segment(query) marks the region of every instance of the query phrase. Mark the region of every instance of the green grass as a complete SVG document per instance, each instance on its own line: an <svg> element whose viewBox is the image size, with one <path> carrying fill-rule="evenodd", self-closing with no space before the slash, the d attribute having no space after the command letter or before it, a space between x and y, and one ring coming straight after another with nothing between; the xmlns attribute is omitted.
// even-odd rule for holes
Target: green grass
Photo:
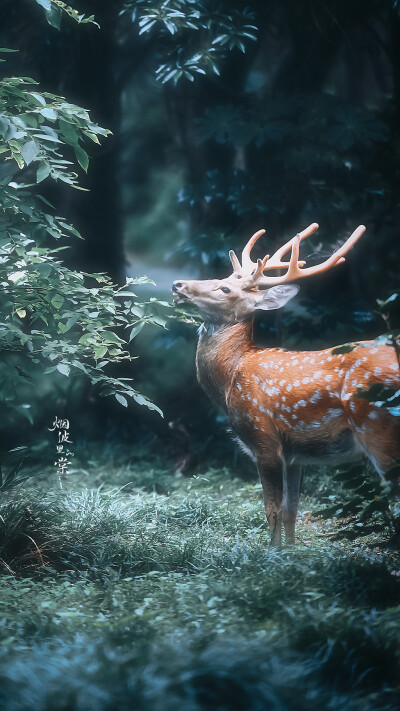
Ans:
<svg viewBox="0 0 400 711"><path fill-rule="evenodd" d="M0 708L9 711L108 711L129 709L198 711L205 709L256 711L317 708L395 709L400 688L400 560L396 553L370 539L359 543L333 542L330 534L336 530L336 521L317 521L311 514L330 494L329 472L319 471L307 480L298 527L298 547L277 550L270 547L264 518L260 485L231 478L229 470L213 470L188 480L167 470L155 455L132 458L116 452L106 463L93 455L84 471L77 465L60 490L52 472L41 472L31 483L4 496L0 505Z"/></svg>

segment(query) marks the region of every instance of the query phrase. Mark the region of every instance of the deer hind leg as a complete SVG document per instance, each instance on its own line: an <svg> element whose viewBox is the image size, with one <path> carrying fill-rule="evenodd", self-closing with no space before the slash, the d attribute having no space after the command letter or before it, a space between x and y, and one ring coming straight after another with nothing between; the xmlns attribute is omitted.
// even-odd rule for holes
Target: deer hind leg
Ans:
<svg viewBox="0 0 400 711"><path fill-rule="evenodd" d="M283 494L283 463L278 457L273 463L269 462L268 464L258 461L258 469L262 486L266 515L271 534L271 545L281 546L282 510L281 510Z"/></svg>
<svg viewBox="0 0 400 711"><path fill-rule="evenodd" d="M358 418L354 417L354 422L356 431L355 435L366 456L370 459L378 473L382 476L400 460L400 418L393 416L383 408L369 409L363 418Z"/></svg>
<svg viewBox="0 0 400 711"><path fill-rule="evenodd" d="M295 545L295 525L297 516L302 476L301 473L301 467L297 465L283 465L283 497L281 510L282 514L282 521L285 533L285 543Z"/></svg>

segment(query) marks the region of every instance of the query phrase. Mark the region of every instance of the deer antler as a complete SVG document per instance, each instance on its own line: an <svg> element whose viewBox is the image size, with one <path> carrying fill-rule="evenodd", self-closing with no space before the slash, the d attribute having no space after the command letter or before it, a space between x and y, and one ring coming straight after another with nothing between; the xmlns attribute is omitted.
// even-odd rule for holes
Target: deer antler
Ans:
<svg viewBox="0 0 400 711"><path fill-rule="evenodd" d="M321 264L310 267L304 269L305 261L299 261L299 250L300 242L318 229L318 223L312 223L311 225L280 247L270 258L268 254L262 259L253 262L250 257L250 253L255 243L266 230L260 230L254 234L244 248L242 255L242 266L233 251L229 252L235 274L246 278L246 287L263 285L270 286L286 283L315 274L321 273L345 261L344 255L351 249L367 228L361 224L337 251ZM281 269L286 268L286 273L281 276L266 276L263 272L269 269ZM290 262L284 262L280 259L291 249Z"/></svg>

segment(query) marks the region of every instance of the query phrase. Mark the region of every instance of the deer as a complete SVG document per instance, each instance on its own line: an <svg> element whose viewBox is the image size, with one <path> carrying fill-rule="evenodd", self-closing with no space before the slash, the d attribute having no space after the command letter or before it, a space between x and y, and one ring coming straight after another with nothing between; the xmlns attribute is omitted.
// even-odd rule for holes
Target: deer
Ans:
<svg viewBox="0 0 400 711"><path fill-rule="evenodd" d="M332 347L316 351L295 351L279 347L259 348L254 341L253 328L255 311L280 309L299 292L299 285L292 282L323 273L345 261L345 256L367 229L361 224L339 249L322 263L308 267L299 258L300 243L319 227L313 223L282 246L273 255L252 261L251 251L265 230L256 231L243 249L241 263L233 250L229 254L234 273L223 279L174 281L172 288L175 305L193 303L205 321L200 329L196 357L197 379L207 395L224 410L235 437L243 449L255 462L261 480L266 516L273 545L281 546L283 526L286 544L294 544L303 466L315 464L335 465L366 457L382 478L400 457L400 421L386 407L379 407L360 395L375 383L400 388L400 375L396 349L390 344L377 345L373 340L354 343L352 349ZM281 260L290 251L289 261Z"/></svg>

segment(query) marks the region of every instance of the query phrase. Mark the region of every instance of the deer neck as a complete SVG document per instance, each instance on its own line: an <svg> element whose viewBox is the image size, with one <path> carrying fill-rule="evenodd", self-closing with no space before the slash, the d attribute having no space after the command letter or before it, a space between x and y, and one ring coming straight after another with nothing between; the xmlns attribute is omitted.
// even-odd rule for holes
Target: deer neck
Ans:
<svg viewBox="0 0 400 711"><path fill-rule="evenodd" d="M231 389L236 372L246 354L253 349L253 320L232 324L217 325L208 323L203 324L200 330L196 359L197 377L200 384L210 398L225 409L227 398Z"/></svg>

